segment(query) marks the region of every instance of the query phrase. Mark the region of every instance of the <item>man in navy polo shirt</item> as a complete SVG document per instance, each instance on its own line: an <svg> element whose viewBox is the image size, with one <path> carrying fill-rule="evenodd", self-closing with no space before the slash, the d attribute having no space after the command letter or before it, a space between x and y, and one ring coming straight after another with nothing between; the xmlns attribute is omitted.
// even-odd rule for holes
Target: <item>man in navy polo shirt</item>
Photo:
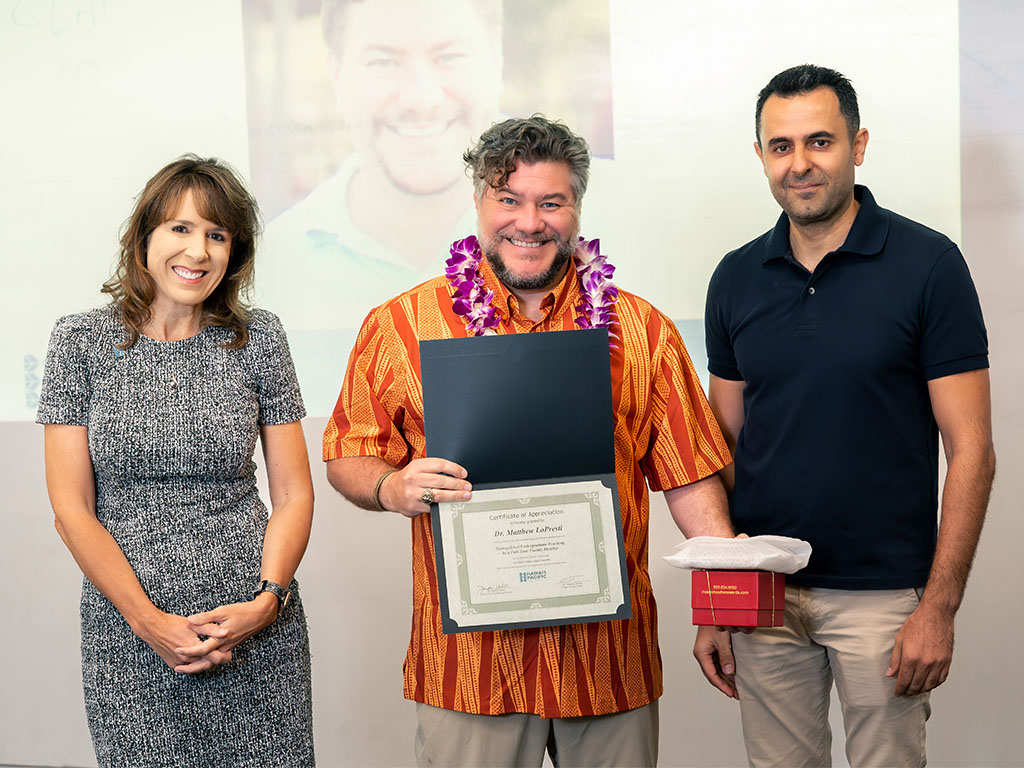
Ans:
<svg viewBox="0 0 1024 768"><path fill-rule="evenodd" d="M749 534L781 534L808 540L814 548L808 568L787 578L785 626L735 636L701 627L693 651L710 683L739 701L748 756L753 766L830 766L831 736L827 716L833 678L842 704L851 765L925 765L924 727L930 711L928 692L946 679L952 658L954 622L981 531L995 466L991 436L987 338L977 295L961 253L947 237L880 207L865 187L854 184L854 168L863 162L869 133L860 127L856 95L848 79L833 70L803 64L780 73L759 93L755 145L773 195L784 211L773 230L724 257L710 281L706 312L711 406L735 454L735 465L724 471L736 528ZM937 527L938 439L940 433L948 465Z"/></svg>

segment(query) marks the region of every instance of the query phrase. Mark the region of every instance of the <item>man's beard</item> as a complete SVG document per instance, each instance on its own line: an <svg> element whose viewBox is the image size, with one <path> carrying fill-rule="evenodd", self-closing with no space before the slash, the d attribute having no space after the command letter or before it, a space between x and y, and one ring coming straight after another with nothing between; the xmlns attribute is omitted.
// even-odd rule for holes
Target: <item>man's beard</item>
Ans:
<svg viewBox="0 0 1024 768"><path fill-rule="evenodd" d="M801 183L809 180L822 185L824 194L815 207L806 207L790 187L788 183L784 183L779 190L772 189L773 195L794 224L805 226L833 221L847 209L853 196L853 182L852 175L846 184L843 178L823 174L815 177L797 178Z"/></svg>
<svg viewBox="0 0 1024 768"><path fill-rule="evenodd" d="M498 279L509 288L516 290L539 290L557 282L563 274L567 265L575 251L576 245L576 236L566 240L556 233L547 239L556 243L556 255L548 269L542 273L528 277L516 275L508 269L501 257L498 248L502 241L509 238L532 242L535 238L520 232L514 232L509 234L498 233L495 237L489 238L478 235L482 250Z"/></svg>

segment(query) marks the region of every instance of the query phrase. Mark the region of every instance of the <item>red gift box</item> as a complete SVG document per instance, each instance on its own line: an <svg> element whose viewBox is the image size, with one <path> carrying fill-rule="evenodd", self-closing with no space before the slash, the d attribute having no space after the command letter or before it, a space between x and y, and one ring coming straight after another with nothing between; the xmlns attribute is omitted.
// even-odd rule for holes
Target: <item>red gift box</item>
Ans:
<svg viewBox="0 0 1024 768"><path fill-rule="evenodd" d="M757 570L736 571L699 570L692 572L692 593L691 602L694 625L753 627L768 626L783 626L783 619L785 599L785 574Z"/></svg>

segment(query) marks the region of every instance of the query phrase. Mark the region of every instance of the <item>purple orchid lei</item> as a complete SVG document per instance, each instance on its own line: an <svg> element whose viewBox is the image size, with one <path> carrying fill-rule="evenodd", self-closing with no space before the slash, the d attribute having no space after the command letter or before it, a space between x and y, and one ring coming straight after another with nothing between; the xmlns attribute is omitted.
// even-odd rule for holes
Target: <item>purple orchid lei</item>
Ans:
<svg viewBox="0 0 1024 768"><path fill-rule="evenodd" d="M454 313L465 318L467 331L474 336L493 335L501 321L493 306L493 291L487 290L479 269L483 256L476 237L471 235L452 244L445 274L454 290L452 297ZM576 307L575 324L580 328L611 328L613 308L619 292L612 280L615 268L600 251L600 239L588 241L581 237L573 258L581 283L580 299Z"/></svg>
<svg viewBox="0 0 1024 768"><path fill-rule="evenodd" d="M610 338L617 338L611 330L612 312L620 290L611 282L616 268L607 261L607 256L600 253L600 239L587 241L580 237L578 248L573 258L581 283L581 294L575 321L579 328L608 328ZM581 256L581 251L589 257L585 261Z"/></svg>
<svg viewBox="0 0 1024 768"><path fill-rule="evenodd" d="M472 235L452 243L445 273L453 289L453 310L456 314L465 318L467 331L474 336L493 335L501 321L492 305L494 292L486 289L479 268L483 256L476 237Z"/></svg>

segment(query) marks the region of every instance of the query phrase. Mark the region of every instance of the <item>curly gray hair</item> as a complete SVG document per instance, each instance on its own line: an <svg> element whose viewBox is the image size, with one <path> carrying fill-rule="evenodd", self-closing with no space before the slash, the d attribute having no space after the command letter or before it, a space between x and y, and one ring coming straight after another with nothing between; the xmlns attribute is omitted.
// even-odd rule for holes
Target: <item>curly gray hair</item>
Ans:
<svg viewBox="0 0 1024 768"><path fill-rule="evenodd" d="M496 124L483 133L475 146L464 153L463 159L472 175L477 198L482 197L486 186L496 189L505 185L510 174L515 171L517 162L535 163L544 161L565 163L569 167L575 208L579 209L588 183L591 153L586 141L563 124L536 114L526 118L512 118Z"/></svg>

